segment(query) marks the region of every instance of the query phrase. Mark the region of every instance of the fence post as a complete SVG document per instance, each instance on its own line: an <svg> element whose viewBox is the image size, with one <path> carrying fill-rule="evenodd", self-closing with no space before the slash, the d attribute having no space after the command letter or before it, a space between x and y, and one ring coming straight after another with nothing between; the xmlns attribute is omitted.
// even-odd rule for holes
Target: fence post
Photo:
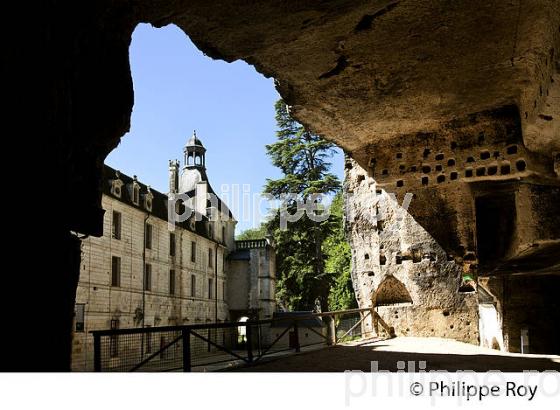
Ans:
<svg viewBox="0 0 560 410"><path fill-rule="evenodd" d="M375 332L375 336L378 337L379 337L379 323L377 315L374 307L372 307L371 310L372 323L373 331Z"/></svg>
<svg viewBox="0 0 560 410"><path fill-rule="evenodd" d="M247 359L249 363L253 362L253 355L252 346L253 340L252 329L251 325L247 324L246 325L246 335L247 341L246 339L247 349Z"/></svg>
<svg viewBox="0 0 560 410"><path fill-rule="evenodd" d="M94 342L94 371L97 372L101 372L101 352L100 339L100 335L96 333L93 334Z"/></svg>
<svg viewBox="0 0 560 410"><path fill-rule="evenodd" d="M190 328L185 327L181 329L182 335L182 339L183 345L182 344L183 365L183 372L191 372L191 355L190 332Z"/></svg>
<svg viewBox="0 0 560 410"><path fill-rule="evenodd" d="M297 320L294 320L294 338L295 348L295 352L300 352L299 334Z"/></svg>
<svg viewBox="0 0 560 410"><path fill-rule="evenodd" d="M365 321L364 323L365 316L364 312L360 311L359 313L360 319L360 338L363 338L365 334ZM353 336L353 332L351 332L351 336Z"/></svg>
<svg viewBox="0 0 560 410"><path fill-rule="evenodd" d="M330 319L329 324L329 333L328 344L331 346L336 345L337 341L336 334L336 328L335 315L329 316Z"/></svg>

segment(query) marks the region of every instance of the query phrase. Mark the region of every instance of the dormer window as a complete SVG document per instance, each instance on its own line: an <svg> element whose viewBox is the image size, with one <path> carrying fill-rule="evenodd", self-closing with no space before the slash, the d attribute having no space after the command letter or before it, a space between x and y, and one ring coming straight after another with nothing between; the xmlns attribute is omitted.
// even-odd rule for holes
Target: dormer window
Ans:
<svg viewBox="0 0 560 410"><path fill-rule="evenodd" d="M138 206L140 201L140 186L137 181L137 177L136 174L133 178L132 191L132 202L136 205Z"/></svg>
<svg viewBox="0 0 560 410"><path fill-rule="evenodd" d="M152 210L153 196L150 186L147 187L147 192L144 196L144 207L147 211L151 212Z"/></svg>
<svg viewBox="0 0 560 410"><path fill-rule="evenodd" d="M115 173L115 179L112 180L111 185L111 193L115 196L119 198L121 197L121 194L123 182L120 178L120 174L117 170Z"/></svg>

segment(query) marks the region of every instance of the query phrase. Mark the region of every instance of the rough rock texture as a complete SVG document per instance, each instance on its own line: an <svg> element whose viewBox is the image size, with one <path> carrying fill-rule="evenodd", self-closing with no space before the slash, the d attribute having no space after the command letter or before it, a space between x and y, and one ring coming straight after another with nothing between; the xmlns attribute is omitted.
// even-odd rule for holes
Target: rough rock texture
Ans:
<svg viewBox="0 0 560 410"><path fill-rule="evenodd" d="M386 278L397 278L412 298L412 305L379 308L383 317L400 335L448 337L476 343L479 335L478 302L492 307L500 328L496 340L503 340L503 349L520 352L521 330L529 332L533 350L540 353L556 353L555 304L553 294L558 288L558 255L547 263L542 256L526 261L524 271L515 263L505 270L509 259L525 255L527 250L540 248L545 253L546 247L560 239L560 181L557 174L557 158L529 150L523 142L520 116L513 106L498 109L474 114L434 133L422 132L395 138L390 145L383 142L371 143L367 150L369 165L366 170L350 157L346 162L345 196L347 207L347 234L353 250L353 281L360 307L370 307L372 298L390 303L406 302L403 289L389 290L389 297L377 295L387 291L384 285ZM484 296L479 296L479 285Z"/></svg>
<svg viewBox="0 0 560 410"><path fill-rule="evenodd" d="M424 0L419 1L380 0L357 2L353 1L281 3L274 2L250 3L233 1L218 8L212 3L197 1L182 2L160 1L139 9L139 14L147 21L160 25L174 23L180 26L202 50L213 56L230 60L242 58L251 63L260 71L277 79L280 92L293 107L294 115L351 152L369 145L372 134L378 140L418 131L436 131L444 124L468 114L514 103L522 114L523 127L547 135L546 140L531 139L529 148L544 151L560 144L551 140L552 132L559 133L558 118L543 123L540 115L552 115L558 82L552 83L552 77L558 70L560 35L560 4L554 0L457 2Z"/></svg>
<svg viewBox="0 0 560 410"><path fill-rule="evenodd" d="M436 241L403 207L406 203L401 202L384 191L377 192L375 181L354 160L347 159L345 191L347 218L346 228L352 251L352 279L360 308L370 307L372 295L379 289L376 300L384 302L393 300L396 304L379 307L378 311L388 325L394 327L398 336L426 336L447 337L470 343L478 343L477 294L458 292L462 281L463 266L448 258L446 252ZM399 300L399 290L384 289L383 283L394 278L400 281L412 299L412 303L407 303L406 297Z"/></svg>
<svg viewBox="0 0 560 410"><path fill-rule="evenodd" d="M367 148L372 142L388 141L401 136L453 128L456 121L472 114L511 105L519 112L526 148L549 155L560 150L558 134L558 81L553 81L560 67L560 4L554 0L448 2L444 0L410 0L273 2L224 1L219 4L200 0L116 1L105 0L92 3L61 1L49 3L42 17L45 27L40 47L47 56L44 69L48 111L47 135L57 135L67 192L77 199L81 212L75 216L73 206L66 210L70 227L85 232L98 233L101 225L99 211L100 195L89 188L100 180L101 162L128 129L133 96L128 59L128 48L134 28L141 21L158 26L175 23L209 56L230 61L243 58L262 73L277 79L277 87L297 118L350 152L363 168L368 166Z"/></svg>
<svg viewBox="0 0 560 410"><path fill-rule="evenodd" d="M55 329L69 329L62 344L58 338L46 338L40 350L29 340L29 368L68 369L70 323L78 271L60 268L77 252L67 231L99 235L102 229L101 182L102 161L128 129L134 96L127 52L135 26L142 21L161 26L175 22L207 55L229 61L244 59L260 72L276 79L278 89L298 119L345 148L366 169L369 164L368 145L380 141L391 142L395 137L424 132L436 132L471 114L513 105L519 113L526 149L548 155L559 151L558 78L560 50L560 3L556 0L493 1L405 0L352 1L348 0L291 2L287 1L121 0L78 1L54 0L34 4L10 4L4 35L9 104L15 109L13 138L22 152L36 154L41 183L34 186L35 201L29 212L35 211L39 202L48 217L40 221L54 249L38 250L35 259L41 261L41 269L30 268L28 280L35 281L38 291L30 298L47 317L56 318ZM13 242L26 260L26 239L21 233L35 232L36 222L34 218ZM47 323L37 333L51 334L53 330ZM13 205L13 214L22 214L20 207ZM46 269L56 273L53 277L43 274Z"/></svg>

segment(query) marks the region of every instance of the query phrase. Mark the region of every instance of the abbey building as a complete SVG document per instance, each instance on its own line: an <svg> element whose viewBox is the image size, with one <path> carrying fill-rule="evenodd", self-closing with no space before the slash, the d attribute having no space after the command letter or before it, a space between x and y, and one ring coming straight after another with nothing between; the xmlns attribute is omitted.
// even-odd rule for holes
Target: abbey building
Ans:
<svg viewBox="0 0 560 410"><path fill-rule="evenodd" d="M208 180L206 172L206 150L196 133L186 143L182 170L179 161L169 161L169 194L161 193L140 182L136 176L130 177L108 166L104 167L102 205L105 212L102 237L87 237L82 240L82 253L79 282L76 297L72 360L72 370L91 370L93 358L93 345L90 331L99 329L168 326L235 320L242 316L261 319L272 317L275 307L274 293L275 281L274 249L269 240L235 241L234 236L237 222L226 204L218 198ZM168 221L168 199L177 194L187 194L192 200L185 204L194 210L189 218L170 227Z"/></svg>

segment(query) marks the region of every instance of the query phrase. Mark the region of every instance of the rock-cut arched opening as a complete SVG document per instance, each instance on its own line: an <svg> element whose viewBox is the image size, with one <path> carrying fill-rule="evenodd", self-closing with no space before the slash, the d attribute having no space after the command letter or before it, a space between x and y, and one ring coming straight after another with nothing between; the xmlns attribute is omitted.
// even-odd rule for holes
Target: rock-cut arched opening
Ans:
<svg viewBox="0 0 560 410"><path fill-rule="evenodd" d="M404 284L392 275L387 275L382 281L373 295L372 300L373 306L383 306L409 303L413 303L412 297L410 295Z"/></svg>

